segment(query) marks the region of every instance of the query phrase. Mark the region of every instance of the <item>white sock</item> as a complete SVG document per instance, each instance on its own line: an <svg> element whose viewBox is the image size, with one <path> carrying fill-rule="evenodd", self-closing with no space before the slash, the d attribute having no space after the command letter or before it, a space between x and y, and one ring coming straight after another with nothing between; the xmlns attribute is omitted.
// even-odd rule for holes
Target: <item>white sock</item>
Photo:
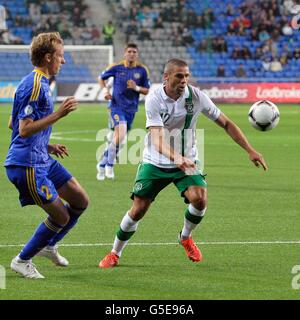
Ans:
<svg viewBox="0 0 300 320"><path fill-rule="evenodd" d="M120 225L120 229L124 232L135 232L138 226L138 221L133 220L130 216L129 216L128 211L123 218ZM120 257L122 253L122 251L128 242L130 240L124 240L126 241L120 240L116 235L114 242L112 252L116 254Z"/></svg>
<svg viewBox="0 0 300 320"><path fill-rule="evenodd" d="M114 240L113 248L111 252L113 252L114 253L120 257L121 257L122 252L124 248L128 242L130 240L124 241L119 240L117 236L116 236Z"/></svg>
<svg viewBox="0 0 300 320"><path fill-rule="evenodd" d="M181 232L181 239L186 239L190 237L192 232L197 226L198 224L193 223L190 221L185 218L187 217L184 217L184 224L183 228ZM199 210L192 206L192 204L189 204L188 210L191 215L194 215L199 217L203 217L205 213L206 209L205 207L203 210Z"/></svg>

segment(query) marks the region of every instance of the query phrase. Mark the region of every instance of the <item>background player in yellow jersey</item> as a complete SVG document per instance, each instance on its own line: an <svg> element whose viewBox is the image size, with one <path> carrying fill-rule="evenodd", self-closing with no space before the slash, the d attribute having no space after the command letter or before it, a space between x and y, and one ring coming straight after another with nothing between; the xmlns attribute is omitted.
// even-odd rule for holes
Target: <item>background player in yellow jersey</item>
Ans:
<svg viewBox="0 0 300 320"><path fill-rule="evenodd" d="M105 97L106 100L111 100L110 105L110 115L114 130L113 139L104 153L101 160L97 165L97 180L104 180L106 176L109 180L114 178L113 166L121 144L125 137L127 132L131 128L135 114L138 110L138 106L140 93L145 95L148 93L150 86L149 75L146 67L138 62L138 49L137 45L133 43L128 43L125 49L124 56L124 60L109 67L99 76L99 85L106 90ZM105 80L111 77L113 78L113 92L112 95L106 86Z"/></svg>
<svg viewBox="0 0 300 320"><path fill-rule="evenodd" d="M33 38L30 49L31 61L36 68L22 80L17 89L15 94L11 119L9 125L12 130L12 137L5 163L6 171L8 178L15 186L19 192L19 199L22 206L31 205L37 205L45 211L47 215L46 220L40 224L19 254L11 261L11 269L27 278L45 278L37 270L31 259L38 254L50 259L58 266L68 266L68 261L57 252L57 244L76 224L79 217L88 206L89 199L87 193L72 175L57 161L52 158L50 153L62 158L69 153L65 145L55 144L48 144L53 124L77 108L77 100L73 97L67 97L55 113L49 85L49 77L57 74L65 61L64 57L63 42L59 33L43 33ZM65 205L62 199L66 201Z"/></svg>

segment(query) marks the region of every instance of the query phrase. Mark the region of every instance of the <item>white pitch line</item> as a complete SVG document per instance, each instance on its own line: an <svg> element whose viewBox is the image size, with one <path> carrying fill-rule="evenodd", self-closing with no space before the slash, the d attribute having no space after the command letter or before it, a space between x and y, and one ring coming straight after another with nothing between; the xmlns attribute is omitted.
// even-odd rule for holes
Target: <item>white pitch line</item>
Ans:
<svg viewBox="0 0 300 320"><path fill-rule="evenodd" d="M200 242L196 242L197 244L202 245L270 245L293 244L300 244L300 240L293 240L289 241L227 241L229 242L223 241ZM61 247L84 247L105 246L111 246L114 244L112 243L77 243L72 244L60 244ZM130 243L127 245L136 246L163 246L178 245L178 242L153 242L151 243ZM22 247L25 245L23 244L0 244L0 248L15 247Z"/></svg>

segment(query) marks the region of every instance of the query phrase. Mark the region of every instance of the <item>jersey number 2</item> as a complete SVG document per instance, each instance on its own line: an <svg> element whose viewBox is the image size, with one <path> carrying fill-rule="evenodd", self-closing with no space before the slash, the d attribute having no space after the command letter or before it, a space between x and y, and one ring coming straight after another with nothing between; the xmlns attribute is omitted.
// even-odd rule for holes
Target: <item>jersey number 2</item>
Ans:
<svg viewBox="0 0 300 320"><path fill-rule="evenodd" d="M41 188L41 191L46 195L46 199L48 200L52 198L52 195L49 191L48 186L43 185Z"/></svg>

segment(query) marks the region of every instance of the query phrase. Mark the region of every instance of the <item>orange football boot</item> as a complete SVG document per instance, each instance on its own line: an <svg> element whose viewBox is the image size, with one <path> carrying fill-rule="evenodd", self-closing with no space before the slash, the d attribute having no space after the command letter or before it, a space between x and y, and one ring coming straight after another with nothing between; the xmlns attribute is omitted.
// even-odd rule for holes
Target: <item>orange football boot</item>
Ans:
<svg viewBox="0 0 300 320"><path fill-rule="evenodd" d="M119 256L112 252L110 252L100 261L99 266L101 268L112 268L118 265L119 260Z"/></svg>

